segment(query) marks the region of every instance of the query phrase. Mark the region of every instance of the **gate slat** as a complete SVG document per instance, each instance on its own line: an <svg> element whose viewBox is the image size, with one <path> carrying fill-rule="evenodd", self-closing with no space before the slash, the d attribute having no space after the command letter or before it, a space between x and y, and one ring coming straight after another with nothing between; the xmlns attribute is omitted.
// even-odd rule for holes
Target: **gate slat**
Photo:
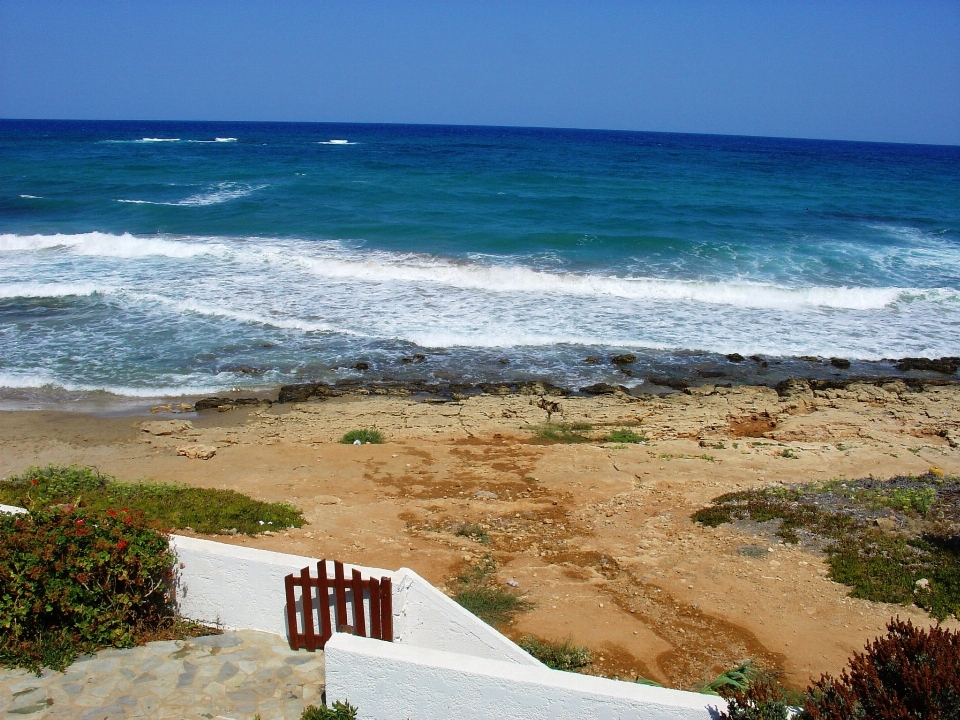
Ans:
<svg viewBox="0 0 960 720"><path fill-rule="evenodd" d="M321 633L321 641L320 646L323 647L332 635L331 611L329 593L329 584L328 580L325 560L318 561L318 607L320 615Z"/></svg>
<svg viewBox="0 0 960 720"><path fill-rule="evenodd" d="M309 566L301 569L301 577L303 581L302 588L303 619L305 644L308 651L315 651L317 647L317 640L314 629L314 625L312 595L312 585Z"/></svg>
<svg viewBox="0 0 960 720"><path fill-rule="evenodd" d="M334 561L335 575L335 581L334 586L336 602L336 618L335 627L338 631L343 625L348 625L348 621L346 605L346 583L344 575L344 568L343 563L339 561Z"/></svg>
<svg viewBox="0 0 960 720"><path fill-rule="evenodd" d="M354 634L364 637L366 636L366 632L364 614L364 599L363 584L360 573L355 567L352 571L352 589L354 609Z"/></svg>
<svg viewBox="0 0 960 720"><path fill-rule="evenodd" d="M380 597L381 635L382 639L392 643L394 639L393 630L392 595L392 581L390 577L385 576L380 579Z"/></svg>
<svg viewBox="0 0 960 720"><path fill-rule="evenodd" d="M370 602L369 601L370 615L370 638L382 639L380 598L380 585L378 580L371 576L368 581Z"/></svg>
<svg viewBox="0 0 960 720"><path fill-rule="evenodd" d="M285 578L285 584L288 628L291 648L297 651L300 647L302 637L298 629L294 585L295 582L293 574L288 574Z"/></svg>

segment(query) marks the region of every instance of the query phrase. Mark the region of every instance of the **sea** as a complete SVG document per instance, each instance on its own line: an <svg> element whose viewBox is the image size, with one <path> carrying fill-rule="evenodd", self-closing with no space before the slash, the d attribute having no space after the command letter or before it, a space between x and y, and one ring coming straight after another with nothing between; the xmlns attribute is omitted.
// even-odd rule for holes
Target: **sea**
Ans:
<svg viewBox="0 0 960 720"><path fill-rule="evenodd" d="M440 384L543 380L572 389L605 382L641 391L668 377L715 382L775 382L785 377L892 376L895 358L960 356L960 147L596 130L351 124L0 121L0 401L20 407L83 401L268 391L286 383L419 379Z"/></svg>

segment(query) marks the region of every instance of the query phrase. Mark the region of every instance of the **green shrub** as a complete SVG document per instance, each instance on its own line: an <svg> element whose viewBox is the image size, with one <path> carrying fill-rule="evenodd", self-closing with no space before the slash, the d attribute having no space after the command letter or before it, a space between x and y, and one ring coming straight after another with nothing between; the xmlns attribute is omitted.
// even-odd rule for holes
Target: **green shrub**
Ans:
<svg viewBox="0 0 960 720"><path fill-rule="evenodd" d="M592 431L592 426L587 423L557 423L549 422L532 428L534 437L540 440L557 443L582 443L592 441L585 433Z"/></svg>
<svg viewBox="0 0 960 720"><path fill-rule="evenodd" d="M343 435L339 442L343 444L353 444L358 440L363 444L381 444L385 441L383 435L379 430L373 429L358 429L350 431Z"/></svg>
<svg viewBox="0 0 960 720"><path fill-rule="evenodd" d="M734 692L740 690L744 690L754 682L760 679L763 674L759 669L752 665L752 661L748 660L737 667L723 673L713 680L700 688L698 692L721 695L725 692Z"/></svg>
<svg viewBox="0 0 960 720"><path fill-rule="evenodd" d="M646 442L646 437L640 435L629 429L618 429L610 432L605 438L606 442L617 443L639 443Z"/></svg>
<svg viewBox="0 0 960 720"><path fill-rule="evenodd" d="M335 701L331 707L310 705L302 713L301 720L355 720L357 716L358 708L346 702Z"/></svg>
<svg viewBox="0 0 960 720"><path fill-rule="evenodd" d="M267 530L302 526L305 521L300 511L291 505L258 501L235 491L194 487L163 483L125 483L86 467L51 466L29 468L21 474L0 482L0 503L22 506L32 510L63 504L82 504L90 513L97 514L113 509L125 508L134 513L142 513L146 520L155 522L164 529L190 528L198 533L219 534L234 532L252 535Z"/></svg>
<svg viewBox="0 0 960 720"><path fill-rule="evenodd" d="M737 686L727 686L719 688L719 693L727 702L727 710L718 714L719 720L788 720L790 716L788 706L781 688L768 678L761 678L741 687Z"/></svg>
<svg viewBox="0 0 960 720"><path fill-rule="evenodd" d="M63 669L80 653L92 652L104 646L129 647L176 627L177 623L167 591L171 579L174 560L165 535L148 525L140 514L112 510L95 515L82 508L66 506L18 515L0 515L0 664L39 671L42 666ZM201 628L194 626L192 634L202 634Z"/></svg>
<svg viewBox="0 0 960 720"><path fill-rule="evenodd" d="M520 647L552 669L567 671L574 671L587 666L592 662L591 654L588 648L574 645L569 639L557 642L539 639L533 636L525 636L520 639L518 643Z"/></svg>

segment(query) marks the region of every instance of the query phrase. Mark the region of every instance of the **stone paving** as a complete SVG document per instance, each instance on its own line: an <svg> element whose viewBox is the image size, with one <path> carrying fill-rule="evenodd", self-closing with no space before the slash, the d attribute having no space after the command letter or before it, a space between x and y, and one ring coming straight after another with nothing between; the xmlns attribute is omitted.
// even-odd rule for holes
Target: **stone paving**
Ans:
<svg viewBox="0 0 960 720"><path fill-rule="evenodd" d="M123 718L160 718L174 720L253 720L258 714L262 720L299 720L305 705L320 705L324 684L323 652L292 651L282 637L246 630L185 640L153 642L141 647L121 650L109 649L77 660L63 673L45 670L40 677L22 670L0 669L0 717L36 720L119 720Z"/></svg>

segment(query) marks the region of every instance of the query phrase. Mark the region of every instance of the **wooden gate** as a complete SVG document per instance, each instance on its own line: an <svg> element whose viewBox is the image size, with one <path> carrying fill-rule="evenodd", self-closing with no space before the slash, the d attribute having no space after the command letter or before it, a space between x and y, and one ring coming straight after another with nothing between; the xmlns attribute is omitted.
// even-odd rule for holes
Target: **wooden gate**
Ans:
<svg viewBox="0 0 960 720"><path fill-rule="evenodd" d="M342 562L334 561L334 577L328 579L326 561L321 559L317 564L317 578L311 577L309 566L302 569L299 576L288 574L285 579L287 614L291 647L295 650L302 648L313 651L324 646L334 632L345 632L393 642L392 583L389 577L363 579L358 569L353 569L350 579L346 579ZM302 612L302 633L298 622L297 601L295 591L297 587L301 588ZM314 623L318 614L320 623Z"/></svg>

